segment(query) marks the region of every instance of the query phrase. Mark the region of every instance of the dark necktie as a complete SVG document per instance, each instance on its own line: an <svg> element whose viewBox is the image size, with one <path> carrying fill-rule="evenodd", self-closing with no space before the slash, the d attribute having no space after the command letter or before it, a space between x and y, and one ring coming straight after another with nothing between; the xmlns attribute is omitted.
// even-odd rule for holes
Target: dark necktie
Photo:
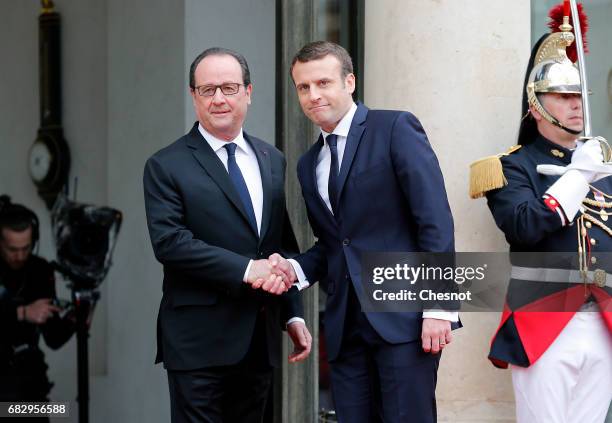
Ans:
<svg viewBox="0 0 612 423"><path fill-rule="evenodd" d="M338 198L338 183L339 165L338 161L337 138L337 134L329 134L326 139L330 149L331 154L331 158L328 182L328 193L330 202L334 216L336 213Z"/></svg>
<svg viewBox="0 0 612 423"><path fill-rule="evenodd" d="M238 193L243 205L250 223L256 233L258 233L257 224L251 198L248 189L241 171L236 161L236 157L235 153L237 145L232 142L224 145L228 153L228 172L231 180Z"/></svg>

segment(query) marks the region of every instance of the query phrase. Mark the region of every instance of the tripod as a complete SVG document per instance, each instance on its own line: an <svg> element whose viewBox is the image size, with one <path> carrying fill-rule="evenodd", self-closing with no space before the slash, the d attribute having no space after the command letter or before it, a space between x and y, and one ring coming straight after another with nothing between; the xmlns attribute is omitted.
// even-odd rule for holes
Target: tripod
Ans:
<svg viewBox="0 0 612 423"><path fill-rule="evenodd" d="M99 292L91 289L80 290L72 289L72 299L75 306L76 317L77 355L77 385L78 389L77 398L79 414L79 423L89 423L89 375L88 352L89 327L90 319L96 304L100 297Z"/></svg>
<svg viewBox="0 0 612 423"><path fill-rule="evenodd" d="M69 269L53 261L52 266L71 281L70 285L72 302L75 309L76 325L77 347L77 396L79 423L89 423L89 375L88 352L89 327L95 306L100 297L99 291L92 287L96 286L95 281L89 280L75 274Z"/></svg>

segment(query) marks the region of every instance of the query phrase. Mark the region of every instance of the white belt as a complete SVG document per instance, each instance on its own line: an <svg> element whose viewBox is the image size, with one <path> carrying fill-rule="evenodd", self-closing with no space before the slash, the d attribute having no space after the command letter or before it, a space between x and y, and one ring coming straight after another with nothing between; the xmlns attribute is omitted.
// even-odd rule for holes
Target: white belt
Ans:
<svg viewBox="0 0 612 423"><path fill-rule="evenodd" d="M608 273L600 269L586 272L586 281L583 280L582 271L567 269L539 268L512 266L511 273L511 278L520 280L544 282L559 283L573 283L582 284L580 283L594 284L600 287L612 287L612 274Z"/></svg>

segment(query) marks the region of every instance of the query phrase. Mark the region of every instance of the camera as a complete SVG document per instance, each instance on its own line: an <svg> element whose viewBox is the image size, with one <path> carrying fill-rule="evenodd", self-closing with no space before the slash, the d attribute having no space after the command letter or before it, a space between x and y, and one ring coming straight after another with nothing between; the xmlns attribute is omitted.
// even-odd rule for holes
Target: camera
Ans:
<svg viewBox="0 0 612 423"><path fill-rule="evenodd" d="M59 196L53 208L51 217L52 229L57 252L55 266L58 271L68 277L78 289L93 289L100 285L106 276L112 264L112 255L122 220L122 215L120 211L109 207L88 205L68 200L63 196Z"/></svg>

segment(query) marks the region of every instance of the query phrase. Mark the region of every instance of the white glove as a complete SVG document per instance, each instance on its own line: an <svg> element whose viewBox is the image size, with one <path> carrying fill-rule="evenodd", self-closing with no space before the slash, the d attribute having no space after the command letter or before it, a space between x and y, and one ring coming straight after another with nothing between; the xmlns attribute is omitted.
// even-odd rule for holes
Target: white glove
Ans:
<svg viewBox="0 0 612 423"><path fill-rule="evenodd" d="M567 166L543 165L536 166L538 173L550 175L563 175L545 192L549 195L556 199L570 222L573 221L581 206L582 201L586 196L589 190L589 184L606 177L612 175L612 163L604 163L603 151L600 142L595 138L587 141L576 149L572 156L571 164Z"/></svg>
<svg viewBox="0 0 612 423"><path fill-rule="evenodd" d="M612 175L612 163L604 163L603 151L600 143L597 136L597 138L590 139L576 149L572 156L571 164L565 167L553 165L538 165L537 168L538 173L549 175L562 175L572 169L580 171L587 183L592 183L611 175Z"/></svg>

